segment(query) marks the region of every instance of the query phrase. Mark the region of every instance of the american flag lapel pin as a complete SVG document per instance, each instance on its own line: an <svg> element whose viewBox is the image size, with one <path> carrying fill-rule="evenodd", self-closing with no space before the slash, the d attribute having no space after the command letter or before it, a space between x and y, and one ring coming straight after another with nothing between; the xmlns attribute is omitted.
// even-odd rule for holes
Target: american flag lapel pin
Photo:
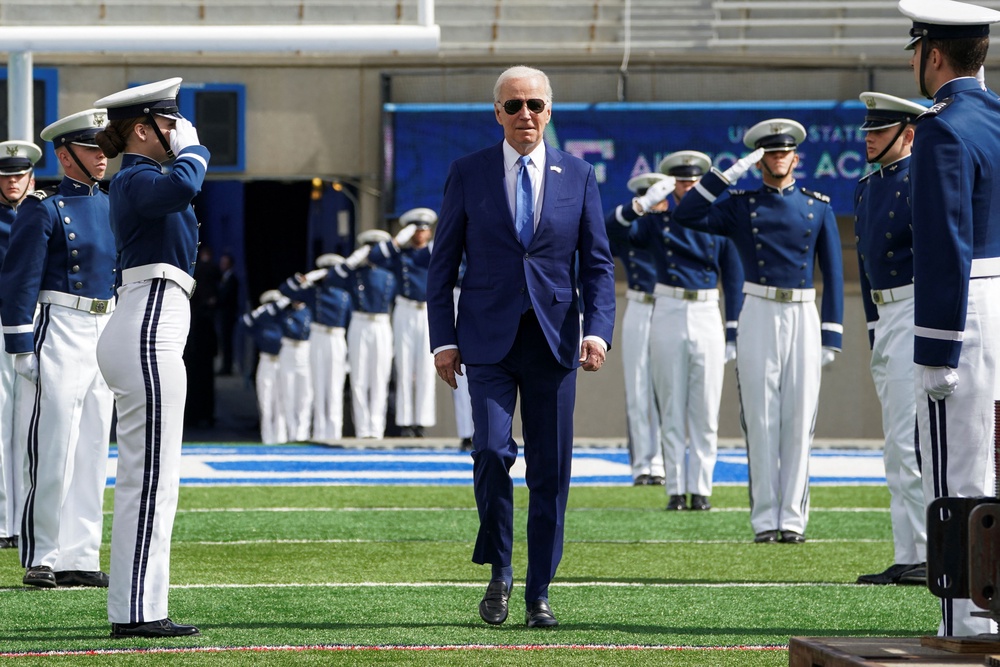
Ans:
<svg viewBox="0 0 1000 667"><path fill-rule="evenodd" d="M562 170L560 166L550 165L550 170L555 172L560 174Z"/></svg>

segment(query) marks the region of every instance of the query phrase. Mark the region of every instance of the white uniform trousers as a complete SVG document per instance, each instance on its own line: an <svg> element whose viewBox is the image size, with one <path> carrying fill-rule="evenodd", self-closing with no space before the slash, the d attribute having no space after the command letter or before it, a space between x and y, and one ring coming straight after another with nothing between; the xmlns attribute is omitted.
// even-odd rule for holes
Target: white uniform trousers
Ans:
<svg viewBox="0 0 1000 667"><path fill-rule="evenodd" d="M928 503L939 497L961 497L994 496L994 402L1000 394L997 389L997 366L1000 343L1000 277L970 279L966 321L958 369L959 382L953 394L941 401L931 401L923 389L921 368L917 369L915 381L920 450L922 459L924 493ZM971 616L970 612L980 610L971 600L943 598L939 634L946 636L966 636L997 631L996 624L986 619Z"/></svg>
<svg viewBox="0 0 1000 667"><path fill-rule="evenodd" d="M643 475L664 476L664 461L660 446L660 418L654 393L652 362L650 351L650 330L654 307L653 296L629 289L621 326L621 350L624 375L628 442L633 478ZM633 293L644 300L632 298Z"/></svg>
<svg viewBox="0 0 1000 667"><path fill-rule="evenodd" d="M106 486L108 453L113 405L113 397L98 368L96 345L110 317L56 305L45 305L35 319L35 347L39 375L33 398L33 407L27 431L26 450L27 479L20 544L21 560L23 567L47 566L57 571L77 570L100 571L100 548L102 540L104 491Z"/></svg>
<svg viewBox="0 0 1000 667"><path fill-rule="evenodd" d="M261 439L263 444L276 444L288 442L288 434L281 394L279 375L279 360L278 355L261 352L259 355L255 381L261 432Z"/></svg>
<svg viewBox="0 0 1000 667"><path fill-rule="evenodd" d="M310 341L310 361L312 373L313 393L313 410L312 435L315 440L338 440L342 438L344 404L343 399L344 387L347 370L347 353L346 330L342 327L331 327L313 322L311 326Z"/></svg>
<svg viewBox="0 0 1000 667"><path fill-rule="evenodd" d="M658 295L654 308L650 338L650 365L660 419L660 434L665 472L665 491L669 496L688 493L710 496L712 491L712 479L717 456L719 412L722 394L725 360L725 332L717 300L693 301Z"/></svg>
<svg viewBox="0 0 1000 667"><path fill-rule="evenodd" d="M908 299L878 305L879 318L874 324L874 343L870 367L876 391L881 403L884 438L883 456L887 485L890 492L890 510L894 547L894 563L903 564L922 563L926 561L926 510L916 440L916 409L914 391L913 339L914 335L914 300Z"/></svg>
<svg viewBox="0 0 1000 667"><path fill-rule="evenodd" d="M465 374L465 367L463 363L461 367L462 375L455 375L457 387L453 392L453 397L457 435L461 439L471 439L474 432L474 426L472 418L471 399L468 386L468 380ZM455 310L457 319L457 308L461 293L461 289L457 286L454 290L454 298Z"/></svg>
<svg viewBox="0 0 1000 667"><path fill-rule="evenodd" d="M739 319L739 338L737 344L737 369L742 421L748 448L749 480L752 530L756 533L773 530L788 530L805 533L809 508L808 463L818 406L821 376L821 333L819 315L813 302L779 302L747 294Z"/></svg>
<svg viewBox="0 0 1000 667"><path fill-rule="evenodd" d="M348 354L351 378L352 410L357 438L382 438L385 430L388 387L392 370L393 334L388 314L358 312L354 311L348 330Z"/></svg>
<svg viewBox="0 0 1000 667"><path fill-rule="evenodd" d="M312 418L313 396L310 362L310 341L282 338L279 359L280 390L289 440L300 442L309 441Z"/></svg>
<svg viewBox="0 0 1000 667"><path fill-rule="evenodd" d="M167 618L171 538L178 497L184 412L187 384L183 353L190 325L190 309L186 294L175 282L161 278L126 284L118 289L118 304L98 344L98 358L101 370L115 397L118 418L117 429L118 454L113 518L108 616L110 623L149 622Z"/></svg>
<svg viewBox="0 0 1000 667"><path fill-rule="evenodd" d="M433 426L436 422L435 384L437 375L430 349L426 304L397 296L392 316L392 323L396 380L395 392L396 398L395 422L400 426Z"/></svg>
<svg viewBox="0 0 1000 667"><path fill-rule="evenodd" d="M16 374L13 367L13 356L5 353L2 336L0 336L0 539L20 534L20 513L19 508L23 503L23 469L24 449L23 442L15 438Z"/></svg>

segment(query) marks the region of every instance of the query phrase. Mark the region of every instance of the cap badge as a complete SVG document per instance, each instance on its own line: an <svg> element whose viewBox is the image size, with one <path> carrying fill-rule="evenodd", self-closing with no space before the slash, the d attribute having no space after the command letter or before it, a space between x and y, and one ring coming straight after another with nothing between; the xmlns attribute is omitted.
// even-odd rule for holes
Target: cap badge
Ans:
<svg viewBox="0 0 1000 667"><path fill-rule="evenodd" d="M105 114L93 114L93 125L96 127L103 127L105 123Z"/></svg>
<svg viewBox="0 0 1000 667"><path fill-rule="evenodd" d="M870 97L869 97L865 99L866 106L870 109L875 109L877 104L875 99Z"/></svg>
<svg viewBox="0 0 1000 667"><path fill-rule="evenodd" d="M785 127L781 124L771 124L770 128L771 134L781 134Z"/></svg>
<svg viewBox="0 0 1000 667"><path fill-rule="evenodd" d="M19 147L15 145L10 145L6 147L6 152L9 157L14 157L18 156L19 152Z"/></svg>

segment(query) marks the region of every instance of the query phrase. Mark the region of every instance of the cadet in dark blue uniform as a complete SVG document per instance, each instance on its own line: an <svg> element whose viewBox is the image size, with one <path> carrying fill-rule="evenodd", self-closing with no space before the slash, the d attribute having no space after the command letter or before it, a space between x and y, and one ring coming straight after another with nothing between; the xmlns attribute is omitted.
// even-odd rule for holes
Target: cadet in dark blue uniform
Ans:
<svg viewBox="0 0 1000 667"><path fill-rule="evenodd" d="M913 349L913 272L909 166L914 134L913 120L927 108L906 100L876 92L865 92L860 95L868 110L862 128L866 133L867 160L878 168L860 180L855 195L855 235L860 272L861 292L872 350L871 373L882 407L882 421L885 438L883 456L887 482L891 495L890 507L895 558L892 566L880 573L859 576L859 584L926 584L926 534L925 507L916 437Z"/></svg>
<svg viewBox="0 0 1000 667"><path fill-rule="evenodd" d="M284 309L281 315L282 330L281 349L279 356L280 389L289 439L295 442L305 442L310 440L310 435L312 408L312 384L310 362L310 338L312 317L310 311L302 301L293 300L289 306Z"/></svg>
<svg viewBox="0 0 1000 667"><path fill-rule="evenodd" d="M430 353L426 301L427 272L431 255L431 227L437 220L437 214L429 208L414 208L400 216L399 223L402 227L393 240L372 246L369 262L391 271L396 279L397 291L392 317L396 386L395 420L403 436L422 437L426 428L436 424L435 380L437 376L433 357Z"/></svg>
<svg viewBox="0 0 1000 667"><path fill-rule="evenodd" d="M113 638L190 636L199 634L197 627L173 623L168 616L170 542L178 498L183 420L187 384L183 356L191 315L188 301L195 287L193 276L198 244L198 222L190 203L200 190L208 167L209 151L199 144L197 132L178 112L176 97L182 80L174 78L122 91L99 100L94 106L108 108L110 124L96 138L108 157L124 154L120 169L110 184L111 226L116 242L121 285L116 309L97 346L100 367L116 398L118 462L116 477L108 612ZM164 173L162 163L173 160L169 173Z"/></svg>
<svg viewBox="0 0 1000 667"><path fill-rule="evenodd" d="M284 416L279 379L279 358L283 330L281 319L281 310L291 302L277 290L268 290L260 296L261 305L251 312L243 315L243 322L258 349L258 363L255 378L255 385L259 415L262 444L271 444L284 443L288 441L287 429Z"/></svg>
<svg viewBox="0 0 1000 667"><path fill-rule="evenodd" d="M663 453L668 510L709 510L718 440L718 421L728 349L735 355L736 325L742 303L743 274L735 247L729 239L671 224L672 211L711 165L709 156L695 151L679 151L664 157L659 168L675 183L663 211L642 216L632 224L631 239L636 246L652 251L656 269L655 303L650 334L650 358L654 388L660 419L660 440ZM726 325L722 321L718 303L720 280L725 296Z"/></svg>
<svg viewBox="0 0 1000 667"><path fill-rule="evenodd" d="M999 398L997 360L1000 348L1000 104L996 94L983 88L975 77L987 56L989 25L1000 21L1000 12L968 4L943 0L900 0L899 10L914 21L908 46L914 50L910 63L922 93L933 98L934 105L918 119L910 169L912 208L915 334L913 359L916 363L917 413L926 502L939 497L972 497L994 494L994 401ZM942 622L938 633L948 636L996 632L996 625L987 619L970 616L977 608L970 599L942 598Z"/></svg>
<svg viewBox="0 0 1000 667"><path fill-rule="evenodd" d="M312 439L320 441L338 440L342 438L344 405L343 393L347 370L347 352L346 331L351 315L351 299L344 280L330 269L344 261L343 257L332 253L322 255L316 259L317 269L304 274L296 274L279 287L281 293L292 299L306 302L312 315L310 335L310 359L313 393Z"/></svg>
<svg viewBox="0 0 1000 667"><path fill-rule="evenodd" d="M625 383L625 394L629 452L634 485L662 485L664 481L663 455L660 446L660 419L654 394L650 356L650 330L655 298L652 291L657 280L653 257L649 251L635 246L628 237L632 223L639 215L630 203L618 206L606 217L606 228L612 252L622 263L627 277L626 306L621 325L621 349ZM673 186L669 178L662 174L649 173L637 176L628 181L629 190L642 198L651 188L655 199L657 189L662 189L664 197ZM660 197L661 202L654 207L666 207L665 200ZM654 188L657 181L668 181Z"/></svg>
<svg viewBox="0 0 1000 667"><path fill-rule="evenodd" d="M16 424L18 387L27 383L14 372L13 358L0 350L0 549L17 547L23 501L23 479L24 439L16 436L19 428ZM34 189L34 177L33 166L41 156L41 150L33 143L17 140L0 142L0 265L2 265L9 245L11 226L15 218L17 209L27 194Z"/></svg>
<svg viewBox="0 0 1000 667"><path fill-rule="evenodd" d="M357 437L381 439L384 435L389 382L392 370L393 336L389 313L396 291L396 279L390 271L370 264L367 260L373 245L391 241L393 237L383 230L365 230L358 235L359 248L333 269L343 280L351 295L353 311L348 331L348 347L354 424Z"/></svg>
<svg viewBox="0 0 1000 667"><path fill-rule="evenodd" d="M818 405L822 365L831 362L841 347L843 303L840 241L833 210L827 197L797 185L793 174L799 159L795 149L807 136L802 125L790 119L773 119L753 125L744 136L744 143L755 151L722 173L715 170L705 175L679 204L672 219L682 225L730 237L738 249L746 279L743 288L745 299L740 316L736 363L750 471L751 522L756 542L804 543L809 509L808 460ZM755 191L730 191L727 199L719 197L755 163L761 169L764 185ZM824 279L821 313L816 311L813 272L817 259Z"/></svg>
<svg viewBox="0 0 1000 667"><path fill-rule="evenodd" d="M35 384L33 409L27 435L27 484L22 522L20 552L25 584L49 588L61 585L108 586L108 578L100 569L104 495L113 397L98 368L96 347L114 306L113 297L116 280L114 240L108 222L109 198L98 186L108 162L93 138L106 121L105 109L91 109L68 116L42 130L42 139L53 142L65 176L57 188L32 192L19 209L0 280L4 342L19 374Z"/></svg>

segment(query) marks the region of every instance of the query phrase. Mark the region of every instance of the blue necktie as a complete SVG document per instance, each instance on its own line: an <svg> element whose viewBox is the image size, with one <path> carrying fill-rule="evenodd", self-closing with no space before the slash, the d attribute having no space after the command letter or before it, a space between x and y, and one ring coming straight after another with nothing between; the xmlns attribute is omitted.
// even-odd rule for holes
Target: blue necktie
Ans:
<svg viewBox="0 0 1000 667"><path fill-rule="evenodd" d="M527 249L532 240L534 228L534 212L533 191L528 168L530 156L521 156L518 160L519 165L518 182L516 191L515 212L515 227L523 247Z"/></svg>

